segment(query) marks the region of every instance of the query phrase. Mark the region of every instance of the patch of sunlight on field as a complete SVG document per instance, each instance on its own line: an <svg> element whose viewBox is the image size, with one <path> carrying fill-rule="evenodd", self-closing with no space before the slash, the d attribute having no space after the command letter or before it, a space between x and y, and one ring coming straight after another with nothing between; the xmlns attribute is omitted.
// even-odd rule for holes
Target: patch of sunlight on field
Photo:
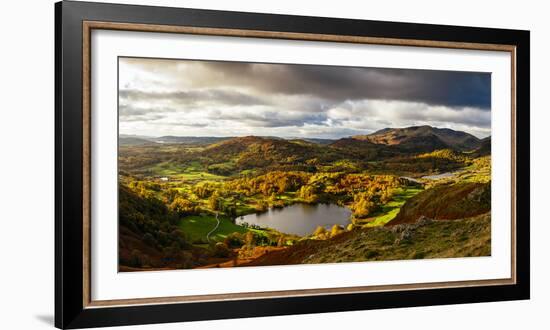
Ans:
<svg viewBox="0 0 550 330"><path fill-rule="evenodd" d="M185 170L185 166L179 165L173 162L164 162L156 164L149 169L152 173L153 175L162 176L168 176L175 175L179 173L181 173Z"/></svg>
<svg viewBox="0 0 550 330"><path fill-rule="evenodd" d="M407 200L414 196L423 190L419 188L400 188L396 190L396 191L391 201L384 205L380 211L374 215L375 219L364 225L364 227L371 227L380 226L384 225L396 217L400 210Z"/></svg>
<svg viewBox="0 0 550 330"><path fill-rule="evenodd" d="M179 227L191 243L197 244L206 243L206 236L216 225L217 222L214 215L197 215L193 216L188 216L182 219L179 224ZM236 232L243 233L247 231L247 229L241 226L239 226L233 223L227 218L220 217L220 226L210 236L211 240L217 241L221 241L230 234Z"/></svg>
<svg viewBox="0 0 550 330"><path fill-rule="evenodd" d="M191 181L204 180L221 180L226 178L223 176L214 174L207 172L205 168L201 164L197 162L192 162L188 164L179 164L175 162L171 161L159 163L149 168L149 169L153 175L158 176L164 176L173 177L177 178L181 180Z"/></svg>

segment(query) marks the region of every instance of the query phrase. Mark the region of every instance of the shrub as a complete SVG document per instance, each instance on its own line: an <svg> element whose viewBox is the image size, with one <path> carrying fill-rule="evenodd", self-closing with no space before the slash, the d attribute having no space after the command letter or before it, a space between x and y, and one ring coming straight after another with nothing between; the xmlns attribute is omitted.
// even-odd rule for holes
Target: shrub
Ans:
<svg viewBox="0 0 550 330"><path fill-rule="evenodd" d="M315 235L313 236L317 236L324 235L326 232L326 228L322 226L318 226L315 230L313 234Z"/></svg>
<svg viewBox="0 0 550 330"><path fill-rule="evenodd" d="M245 244L245 242L241 234L237 232L230 234L224 239L224 242L228 247L233 248L240 247Z"/></svg>
<svg viewBox="0 0 550 330"><path fill-rule="evenodd" d="M184 251L179 254L176 266L176 268L181 269L186 269L193 268L194 266L193 260L193 256L190 252L186 251Z"/></svg>
<svg viewBox="0 0 550 330"><path fill-rule="evenodd" d="M231 251L225 243L219 242L214 245L214 249L213 253L215 257L225 258L229 256L231 253Z"/></svg>
<svg viewBox="0 0 550 330"><path fill-rule="evenodd" d="M377 257L379 254L379 252L374 250L370 250L366 252L365 257L368 258L368 259Z"/></svg>
<svg viewBox="0 0 550 330"><path fill-rule="evenodd" d="M342 226L338 225L334 225L331 229L331 237L335 236L343 232L344 230Z"/></svg>

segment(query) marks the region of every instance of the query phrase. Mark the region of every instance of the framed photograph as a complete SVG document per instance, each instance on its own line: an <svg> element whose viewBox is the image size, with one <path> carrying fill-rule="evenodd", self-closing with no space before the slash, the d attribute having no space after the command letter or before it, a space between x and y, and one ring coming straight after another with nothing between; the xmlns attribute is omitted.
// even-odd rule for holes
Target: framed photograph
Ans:
<svg viewBox="0 0 550 330"><path fill-rule="evenodd" d="M107 326L509 300L529 299L529 31L263 14L62 1L56 4L56 327L67 328Z"/></svg>

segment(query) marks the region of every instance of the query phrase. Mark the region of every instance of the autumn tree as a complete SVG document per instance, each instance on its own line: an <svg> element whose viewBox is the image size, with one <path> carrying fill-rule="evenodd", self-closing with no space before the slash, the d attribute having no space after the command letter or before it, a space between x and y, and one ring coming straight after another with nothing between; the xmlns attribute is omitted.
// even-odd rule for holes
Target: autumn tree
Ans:
<svg viewBox="0 0 550 330"><path fill-rule="evenodd" d="M189 215L194 213L195 207L194 203L180 196L176 196L173 200L171 204L169 205L169 209L175 212L179 215L182 216Z"/></svg>
<svg viewBox="0 0 550 330"><path fill-rule="evenodd" d="M365 192L354 195L354 201L351 207L353 211L354 216L358 218L364 218L368 216L372 212L375 210L376 206L372 199L372 195L368 193Z"/></svg>
<svg viewBox="0 0 550 330"><path fill-rule="evenodd" d="M345 230L339 225L335 224L331 229L331 230L330 234L332 238L333 237L343 232Z"/></svg>
<svg viewBox="0 0 550 330"><path fill-rule="evenodd" d="M380 196L380 202L383 204L385 204L389 202L393 197L393 189L390 187L386 187L384 188L383 188L381 193Z"/></svg>
<svg viewBox="0 0 550 330"><path fill-rule="evenodd" d="M313 203L317 202L318 198L318 196L315 191L315 187L308 185L304 186L302 186L299 191L299 197L308 203Z"/></svg>
<svg viewBox="0 0 550 330"><path fill-rule="evenodd" d="M317 227L313 233L313 236L317 238L318 239L326 239L329 234L324 226L317 226Z"/></svg>
<svg viewBox="0 0 550 330"><path fill-rule="evenodd" d="M220 210L221 202L220 197L218 191L214 191L208 200L208 204L210 208L211 209L217 211L215 210Z"/></svg>

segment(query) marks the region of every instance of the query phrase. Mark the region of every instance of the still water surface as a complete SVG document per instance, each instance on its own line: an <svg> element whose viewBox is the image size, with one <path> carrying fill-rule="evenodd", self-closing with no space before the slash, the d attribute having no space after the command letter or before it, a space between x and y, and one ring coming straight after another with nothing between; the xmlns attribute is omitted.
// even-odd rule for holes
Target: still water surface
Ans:
<svg viewBox="0 0 550 330"><path fill-rule="evenodd" d="M284 233L293 234L303 236L311 234L318 226L322 226L328 229L335 224L345 226L350 223L351 211L347 208L339 206L335 204L318 204L314 205L304 204L295 204L284 208L270 209L265 213L245 215L236 219L237 224L247 223L257 225L261 227L267 227L272 228Z"/></svg>

